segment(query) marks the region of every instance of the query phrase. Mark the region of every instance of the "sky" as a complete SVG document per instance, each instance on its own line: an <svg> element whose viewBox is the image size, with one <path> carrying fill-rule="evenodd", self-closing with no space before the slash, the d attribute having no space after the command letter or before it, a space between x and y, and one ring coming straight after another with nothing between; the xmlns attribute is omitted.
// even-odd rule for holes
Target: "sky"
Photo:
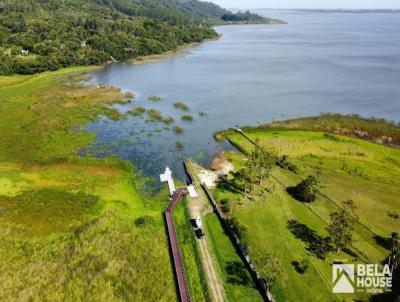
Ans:
<svg viewBox="0 0 400 302"><path fill-rule="evenodd" d="M226 8L294 8L317 9L327 9L331 8L352 9L400 9L400 0L318 0L248 0L208 0Z"/></svg>

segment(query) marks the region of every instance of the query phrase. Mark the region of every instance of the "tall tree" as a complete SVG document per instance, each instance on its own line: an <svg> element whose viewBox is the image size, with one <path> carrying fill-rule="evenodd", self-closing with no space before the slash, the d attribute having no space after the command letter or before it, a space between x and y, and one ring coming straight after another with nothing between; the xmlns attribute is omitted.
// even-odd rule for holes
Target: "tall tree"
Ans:
<svg viewBox="0 0 400 302"><path fill-rule="evenodd" d="M317 178L311 175L310 175L294 187L290 188L288 188L288 192L296 199L302 202L307 202L307 203L315 201L316 197L317 190L316 187L317 187L319 182Z"/></svg>
<svg viewBox="0 0 400 302"><path fill-rule="evenodd" d="M330 213L331 223L327 229L332 238L336 248L336 252L348 247L353 243L352 232L354 227L354 223L357 217L355 212L357 208L355 204L352 200L348 200L343 202L340 210L336 212Z"/></svg>

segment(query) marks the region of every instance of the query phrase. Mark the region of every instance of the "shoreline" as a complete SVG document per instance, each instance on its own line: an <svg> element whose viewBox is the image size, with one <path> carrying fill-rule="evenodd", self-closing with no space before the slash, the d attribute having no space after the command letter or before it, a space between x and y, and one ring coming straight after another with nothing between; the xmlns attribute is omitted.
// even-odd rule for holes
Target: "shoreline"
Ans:
<svg viewBox="0 0 400 302"><path fill-rule="evenodd" d="M153 64L161 62L164 60L171 58L178 57L182 57L185 55L185 51L196 47L203 43L207 42L216 41L222 38L223 36L222 34L218 34L218 36L214 38L210 39L206 39L200 42L194 42L185 44L178 46L176 50L172 50L164 52L163 53L144 56L140 56L126 61L125 62L129 64L136 65Z"/></svg>

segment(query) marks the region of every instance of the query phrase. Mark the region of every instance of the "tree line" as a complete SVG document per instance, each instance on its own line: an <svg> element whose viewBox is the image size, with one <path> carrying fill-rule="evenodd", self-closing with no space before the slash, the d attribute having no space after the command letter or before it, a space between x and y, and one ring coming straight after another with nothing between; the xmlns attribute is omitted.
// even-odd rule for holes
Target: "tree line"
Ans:
<svg viewBox="0 0 400 302"><path fill-rule="evenodd" d="M221 17L229 12L213 4L199 1L153 0L45 0L0 0L0 74L31 74L70 66L85 65L95 65L115 61L122 61L140 56L159 54L166 51L175 50L180 45L217 37L217 33L210 26L221 21Z"/></svg>

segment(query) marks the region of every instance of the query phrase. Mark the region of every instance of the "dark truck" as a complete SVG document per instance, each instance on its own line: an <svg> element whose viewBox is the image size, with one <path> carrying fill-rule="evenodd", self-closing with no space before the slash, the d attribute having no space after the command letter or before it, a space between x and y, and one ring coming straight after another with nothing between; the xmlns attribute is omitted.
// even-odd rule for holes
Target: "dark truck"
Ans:
<svg viewBox="0 0 400 302"><path fill-rule="evenodd" d="M197 228L195 231L195 233L198 239L202 239L205 235L204 231L200 228Z"/></svg>

